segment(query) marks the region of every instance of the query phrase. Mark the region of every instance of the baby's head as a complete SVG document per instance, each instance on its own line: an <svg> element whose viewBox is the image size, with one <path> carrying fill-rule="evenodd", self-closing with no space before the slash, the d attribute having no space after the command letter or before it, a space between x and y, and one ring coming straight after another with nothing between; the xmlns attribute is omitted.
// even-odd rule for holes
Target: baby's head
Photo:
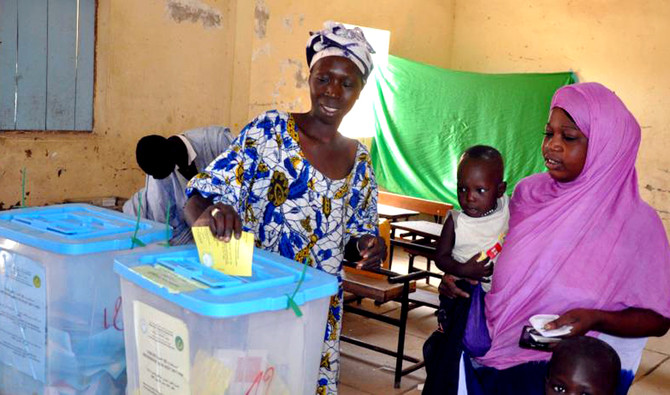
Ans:
<svg viewBox="0 0 670 395"><path fill-rule="evenodd" d="M605 342L592 337L583 336L562 340L554 349L552 357L549 363L547 376L545 384L545 394L564 394L615 395L621 369L620 360L615 350Z"/></svg>
<svg viewBox="0 0 670 395"><path fill-rule="evenodd" d="M489 146L479 145L468 148L462 155L458 166L457 179L457 190L458 200L463 213L471 217L481 217L487 215L495 209L497 199L504 195L506 188L506 184L503 180L504 170L503 160L499 151Z"/></svg>

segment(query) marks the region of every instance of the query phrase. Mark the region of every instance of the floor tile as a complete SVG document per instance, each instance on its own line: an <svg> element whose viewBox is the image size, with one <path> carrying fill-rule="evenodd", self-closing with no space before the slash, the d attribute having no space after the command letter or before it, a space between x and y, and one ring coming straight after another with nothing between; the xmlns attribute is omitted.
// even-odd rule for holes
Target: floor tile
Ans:
<svg viewBox="0 0 670 395"><path fill-rule="evenodd" d="M650 337L645 348L657 352L662 353L666 355L670 355L670 333L669 333L662 337Z"/></svg>
<svg viewBox="0 0 670 395"><path fill-rule="evenodd" d="M636 375L635 381L639 381L647 375L654 369L656 369L660 363L668 359L667 355L644 349L641 362Z"/></svg>
<svg viewBox="0 0 670 395"><path fill-rule="evenodd" d="M338 393L341 395L376 395L351 386L341 383L338 387Z"/></svg>
<svg viewBox="0 0 670 395"><path fill-rule="evenodd" d="M389 324L359 316L345 314L342 330L343 335L355 338L382 347L392 350L396 350L398 342L398 328ZM405 340L405 354L421 359L423 343L428 336L424 335L418 336L411 333L406 333ZM393 357L387 356L380 353L376 353L385 360L390 361L386 363L391 366L394 360Z"/></svg>
<svg viewBox="0 0 670 395"><path fill-rule="evenodd" d="M407 333L427 338L437 328L437 319L434 308L422 306L409 311L408 316ZM390 317L396 318L400 318L400 309L396 309L384 314Z"/></svg>
<svg viewBox="0 0 670 395"><path fill-rule="evenodd" d="M401 380L400 388L394 388L394 375L391 366L395 362L393 358L346 343L342 343L341 387L347 390L349 394L400 394L409 393L420 394L416 387L425 381L425 373L421 370L405 376Z"/></svg>
<svg viewBox="0 0 670 395"><path fill-rule="evenodd" d="M649 374L643 377L638 381L634 383L629 392L630 395L667 395L670 391L670 360L667 360Z"/></svg>

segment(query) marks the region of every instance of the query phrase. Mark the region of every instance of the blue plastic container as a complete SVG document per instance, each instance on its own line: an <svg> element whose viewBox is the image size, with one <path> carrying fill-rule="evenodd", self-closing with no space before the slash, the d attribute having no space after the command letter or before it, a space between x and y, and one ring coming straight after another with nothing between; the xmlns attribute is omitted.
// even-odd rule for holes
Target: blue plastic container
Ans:
<svg viewBox="0 0 670 395"><path fill-rule="evenodd" d="M20 209L0 212L0 394L124 394L126 380L120 291L118 280L113 271L114 257L131 249L137 220L118 212L83 204L62 205ZM135 236L146 245L163 241L168 237L164 224L142 220ZM134 246L143 250L152 249Z"/></svg>
<svg viewBox="0 0 670 395"><path fill-rule="evenodd" d="M120 275L123 295L128 383L128 394L149 393L180 394L237 394L252 393L291 394L315 394L330 297L338 291L337 277L263 250L254 249L252 277L229 276L200 264L196 248L192 246L182 246L158 253L136 253L117 258L114 269ZM293 296L302 313L300 317L288 307L288 294ZM304 268L304 280L299 282Z"/></svg>

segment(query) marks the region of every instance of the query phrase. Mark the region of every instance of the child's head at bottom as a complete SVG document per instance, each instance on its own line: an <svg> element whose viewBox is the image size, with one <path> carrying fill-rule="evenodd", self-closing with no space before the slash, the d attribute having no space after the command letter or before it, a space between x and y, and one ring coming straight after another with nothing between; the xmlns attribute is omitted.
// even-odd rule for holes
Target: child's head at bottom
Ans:
<svg viewBox="0 0 670 395"><path fill-rule="evenodd" d="M476 145L465 150L460 159L457 175L457 194L459 203L463 212L470 217L482 217L492 212L496 207L496 200L505 194L506 184L503 179L504 173L503 156L493 147L481 145Z"/></svg>
<svg viewBox="0 0 670 395"><path fill-rule="evenodd" d="M596 338L585 336L563 339L555 348L549 364L545 386L545 394L614 395L618 384L621 368L620 360L615 350L606 343Z"/></svg>

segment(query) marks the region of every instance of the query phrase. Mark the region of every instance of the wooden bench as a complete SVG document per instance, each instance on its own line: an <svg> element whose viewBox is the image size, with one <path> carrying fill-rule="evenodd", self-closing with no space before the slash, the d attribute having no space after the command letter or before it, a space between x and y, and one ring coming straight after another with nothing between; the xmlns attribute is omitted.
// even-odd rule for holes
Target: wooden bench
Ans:
<svg viewBox="0 0 670 395"><path fill-rule="evenodd" d="M416 288L416 280L428 278L429 272L413 269L406 275L400 275L384 268L390 267L390 256L392 255L393 241L389 235L391 226L388 222L384 222L380 227L380 234L385 235L389 256L381 269L372 272L353 269L345 261L345 269L343 275L343 288L349 295L345 295L344 306L344 312L353 313L394 325L399 327L397 349L391 350L342 335L341 339L346 342L391 356L396 358L394 381L394 387L399 388L401 377L424 366L422 359L405 355L404 351L405 335L408 312L412 309L421 305L436 306L438 297L434 292L420 290ZM405 210L434 216L437 223L454 207L445 203L384 192L379 192L379 199L377 203ZM368 311L356 305L363 298L372 299L377 305L392 301L401 302L401 313L399 319ZM403 369L403 361L412 362L411 366ZM393 217L394 211L390 209L389 219L398 219ZM402 213L410 216L416 214L410 213ZM399 225L405 222L394 222ZM421 252L428 252L429 248Z"/></svg>
<svg viewBox="0 0 670 395"><path fill-rule="evenodd" d="M425 363L419 358L405 355L405 337L408 313L414 306L408 296L416 290L416 280L427 277L428 273L420 271L402 275L381 268L370 272L361 270L347 271L343 274L343 287L345 292L353 294L348 298L345 294L344 305L344 311L380 321L398 327L398 338L396 350L389 349L341 334L340 339L345 342L391 356L395 358L394 387L399 388L402 377L423 367ZM356 305L363 297L372 299L379 304L391 301L400 301L400 317L396 318L364 309ZM403 361L411 361L412 365L403 369ZM355 264L344 262L345 267L355 267Z"/></svg>
<svg viewBox="0 0 670 395"><path fill-rule="evenodd" d="M378 304L382 304L391 301L397 301L402 297L403 285L398 283L389 283L388 276L381 274L368 272L360 270L348 270L344 272L343 285L343 290L354 295L362 295L374 301ZM413 281L410 285L409 292L411 293L416 290L416 285ZM369 275L374 273L374 276Z"/></svg>

